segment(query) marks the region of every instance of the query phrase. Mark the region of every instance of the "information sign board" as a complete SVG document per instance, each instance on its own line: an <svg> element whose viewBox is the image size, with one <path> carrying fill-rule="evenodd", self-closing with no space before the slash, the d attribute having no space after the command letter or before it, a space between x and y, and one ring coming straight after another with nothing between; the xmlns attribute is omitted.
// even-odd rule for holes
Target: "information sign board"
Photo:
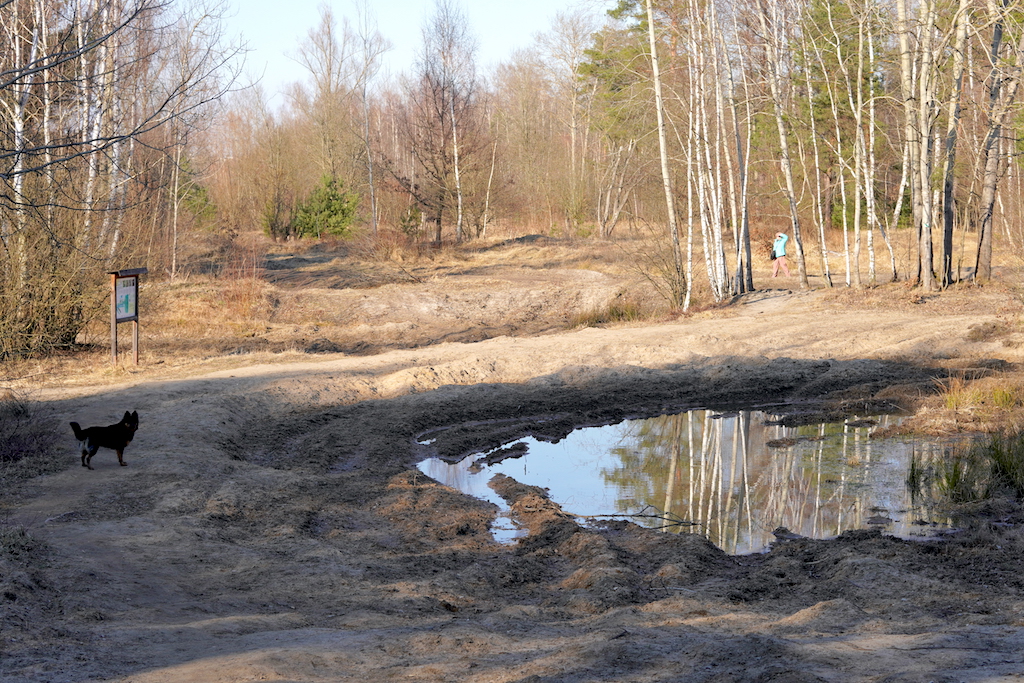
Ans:
<svg viewBox="0 0 1024 683"><path fill-rule="evenodd" d="M112 271L108 273L111 277L111 359L113 364L117 365L117 324L124 322L133 322L132 338L133 361L136 366L139 362L139 327L138 304L139 276L148 273L146 267L128 270Z"/></svg>
<svg viewBox="0 0 1024 683"><path fill-rule="evenodd" d="M114 297L115 301L115 317L118 322L125 322L136 320L138 316L137 304L138 300L138 289L139 279L136 275L128 277L116 277Z"/></svg>

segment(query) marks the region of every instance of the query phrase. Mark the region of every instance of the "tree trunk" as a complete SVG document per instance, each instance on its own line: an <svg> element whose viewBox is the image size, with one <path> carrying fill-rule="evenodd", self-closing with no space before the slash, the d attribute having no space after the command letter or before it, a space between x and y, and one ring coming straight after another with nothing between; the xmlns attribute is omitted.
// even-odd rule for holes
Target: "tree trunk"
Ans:
<svg viewBox="0 0 1024 683"><path fill-rule="evenodd" d="M486 188L484 206L478 237L485 237L490 218L489 217L490 199L495 166L496 157L497 139L492 144L492 155L489 174Z"/></svg>
<svg viewBox="0 0 1024 683"><path fill-rule="evenodd" d="M918 158L921 151L920 134L916 124L917 95L914 85L915 72L913 55L911 49L911 30L908 14L908 0L896 0L898 41L900 53L900 81L904 112L904 144L906 148L904 163L911 188L912 211L914 227L920 232L923 221L922 215L921 186L919 179L920 168ZM920 258L917 265L920 272Z"/></svg>
<svg viewBox="0 0 1024 683"><path fill-rule="evenodd" d="M955 164L958 129L961 111L962 85L966 62L965 57L969 0L960 0L956 18L957 24L953 55L953 88L948 105L947 128L945 139L945 168L943 190L943 247L941 261L941 285L946 287L955 282L956 278L953 273L953 236L955 212L954 198Z"/></svg>
<svg viewBox="0 0 1024 683"><path fill-rule="evenodd" d="M983 147L984 166L980 212L981 220L976 265L976 278L983 282L991 279L992 268L993 222L999 176L1000 158L1000 141L1003 126L1016 96L1020 82L1021 70L1019 56L1024 49L1024 34L1014 49L1018 59L1004 71L999 65L1003 34L1003 15L994 16L992 45L990 57L992 61L989 88L988 128ZM1002 10L1007 8L1009 0L1002 0Z"/></svg>
<svg viewBox="0 0 1024 683"><path fill-rule="evenodd" d="M777 0L765 0L760 9L759 18L768 55L768 76L773 105L774 115L780 143L780 163L784 178L787 199L796 252L799 280L802 288L809 288L809 284L800 230L800 225L791 158L789 150L788 133L782 104L780 56L776 33L780 30L781 20L778 15ZM773 16L768 16L770 10Z"/></svg>
<svg viewBox="0 0 1024 683"><path fill-rule="evenodd" d="M455 182L456 186L457 213L455 238L457 242L463 242L463 200L460 169L458 136L457 132L458 128L455 113L456 88L453 81L451 85L450 102L450 108Z"/></svg>
<svg viewBox="0 0 1024 683"><path fill-rule="evenodd" d="M933 43L932 39L936 15L935 0L923 0L920 5L921 31L921 56L918 77L917 126L919 149L917 160L918 164L918 182L921 205L921 220L919 236L920 284L925 291L934 291L937 287L933 271L933 242L932 229L933 207L931 187L931 173L933 169L931 147L931 133L934 119L933 112L935 96Z"/></svg>
<svg viewBox="0 0 1024 683"><path fill-rule="evenodd" d="M661 83L654 26L652 0L646 0L649 38L657 115L662 180L665 196L670 235L672 243L674 272L671 276L675 279L670 283L672 294L672 305L679 307L684 304L683 289L684 277L681 248L676 218L674 194L670 175Z"/></svg>
<svg viewBox="0 0 1024 683"><path fill-rule="evenodd" d="M805 82L809 111L810 134L813 157L814 186L813 205L814 216L817 223L821 257L822 276L825 284L829 289L833 286L829 264L825 230L823 190L821 184L822 171L818 137L814 107L811 95L813 91L811 80L811 69L805 69ZM809 56L810 48L806 41L806 35L803 35L802 50L807 57L806 61L810 61Z"/></svg>

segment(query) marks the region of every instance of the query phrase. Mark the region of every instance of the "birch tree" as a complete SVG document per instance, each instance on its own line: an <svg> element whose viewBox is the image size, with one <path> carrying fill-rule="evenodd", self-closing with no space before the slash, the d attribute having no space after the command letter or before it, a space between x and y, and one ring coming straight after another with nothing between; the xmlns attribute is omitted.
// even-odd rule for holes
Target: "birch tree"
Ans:
<svg viewBox="0 0 1024 683"><path fill-rule="evenodd" d="M437 0L434 15L423 28L423 43L415 74L406 84L403 132L415 163L418 180L404 174L391 159L388 166L394 180L428 212L434 225L434 242L441 243L445 215L450 211L455 211L455 239L460 242L464 237L464 216L463 171L467 160L479 150L480 145L473 135L477 82L474 64L475 46L464 17L449 0Z"/></svg>
<svg viewBox="0 0 1024 683"><path fill-rule="evenodd" d="M0 5L0 29L8 39L0 52L0 174L0 278L0 356L72 342L83 323L89 286L97 275L124 260L129 216L147 189L135 181L148 173L144 163L173 148L164 132L174 121L184 121L217 100L230 85L238 48L224 43L220 29L209 22L212 40L194 54L190 69L178 73L166 69L178 21L170 6L156 0L11 0ZM212 8L202 14L211 20L218 16ZM30 272L41 278L29 284L25 279ZM224 78L213 78L223 69Z"/></svg>
<svg viewBox="0 0 1024 683"><path fill-rule="evenodd" d="M988 98L986 110L987 124L982 150L983 166L982 187L979 211L980 219L976 269L976 278L983 282L990 279L992 274L993 232L994 215L1002 156L1000 146L1004 127L1013 109L1020 83L1022 65L1021 60L1024 55L1024 33L1021 29L1017 8L1012 5L1010 0L988 0L988 10L992 32L986 89ZM1006 32L1010 30L1010 41L1006 40Z"/></svg>
<svg viewBox="0 0 1024 683"><path fill-rule="evenodd" d="M583 73L587 50L591 47L598 24L594 16L582 8L555 14L551 31L541 34L538 41L539 53L543 67L547 72L558 106L555 112L561 126L568 131L569 162L567 195L565 199L565 211L570 223L581 223L593 203L587 199L590 192L587 178L591 131L591 117L596 81L585 78ZM629 195L627 178L636 141L631 140L617 146L612 152L612 163L606 169L608 179L599 195L597 213L601 236L609 236L616 224Z"/></svg>
<svg viewBox="0 0 1024 683"><path fill-rule="evenodd" d="M655 96L662 180L665 197L669 230L673 255L672 304L677 307L682 307L685 284L681 246L675 208L675 195L669 164L664 106L657 48L657 40L655 34L652 0L646 0L646 5L653 83Z"/></svg>
<svg viewBox="0 0 1024 683"><path fill-rule="evenodd" d="M346 20L338 22L329 6L321 5L319 9L319 23L308 31L307 39L299 47L298 60L310 76L311 91L297 90L295 99L312 125L315 135L315 143L310 157L317 168L312 175L317 179L325 175L335 178L346 176L352 154L349 148L351 142L344 134L351 131L350 117L358 74L361 66L357 50L357 39Z"/></svg>
<svg viewBox="0 0 1024 683"><path fill-rule="evenodd" d="M933 238L933 220L935 216L932 181L936 150L933 142L940 105L938 94L939 72L937 64L950 36L942 34L937 24L938 8L935 0L922 0L919 4L916 24L912 24L910 11L907 0L896 0L897 18L896 30L899 42L901 91L904 104L904 118L905 142L908 150L904 157L909 167L908 176L912 193L914 221L917 232L917 279L922 289L933 292L938 286L934 275Z"/></svg>
<svg viewBox="0 0 1024 683"><path fill-rule="evenodd" d="M935 93L936 83L934 41L937 9L935 0L922 0L919 5L919 57L917 61L917 92L915 116L916 140L919 149L917 153L916 183L920 199L919 280L923 289L929 291L936 289L933 267L933 237L932 233L933 201L931 182L933 166L932 141L937 103Z"/></svg>
<svg viewBox="0 0 1024 683"><path fill-rule="evenodd" d="M706 8L694 0L687 3L685 46L689 90L687 155L688 181L696 191L696 202L690 197L688 215L697 219L701 234L706 272L714 301L721 301L730 293L730 278L725 262L724 227L727 186L723 158L729 154L723 147L726 143L722 89L721 59L715 34L717 14L713 6Z"/></svg>
<svg viewBox="0 0 1024 683"><path fill-rule="evenodd" d="M594 142L588 158L593 168L596 219L601 237L610 237L627 205L637 200L637 195L645 185L656 191L658 206L664 206L664 183L660 172L661 164L659 126L652 95L653 88L650 70L650 39L645 4L624 6L615 12L616 25L607 27L595 35L593 45L580 69L588 84L593 108L587 117L594 132ZM670 280L675 266L669 265L665 271Z"/></svg>
<svg viewBox="0 0 1024 683"><path fill-rule="evenodd" d="M460 154L460 117L456 116L456 103L466 104L473 95L476 84L474 61L476 47L469 34L466 19L450 0L438 0L433 21L425 33L426 63L432 77L439 85L442 92L447 92L451 136L452 168L455 184L456 214L455 241L462 241L464 237L464 203Z"/></svg>
<svg viewBox="0 0 1024 683"><path fill-rule="evenodd" d="M767 78L772 100L772 109L777 130L780 147L780 164L795 246L799 280L802 288L808 288L809 284L800 228L800 221L789 141L789 131L783 106L785 100L783 90L783 45L787 44L785 37L786 15L781 0L758 0L758 19L761 28L767 60Z"/></svg>
<svg viewBox="0 0 1024 683"><path fill-rule="evenodd" d="M371 121L370 90L376 77L380 70L382 57L391 47L391 43L380 34L369 13L369 8L367 3L360 10L360 20L358 34L360 50L361 67L357 82L360 93L362 116L362 135L367 176L367 184L370 202L371 225L374 236L378 234L378 217L377 194L374 172L374 154L371 141Z"/></svg>
<svg viewBox="0 0 1024 683"><path fill-rule="evenodd" d="M812 83L812 74L814 67L823 61L822 52L817 43L818 31L813 31L814 26L810 23L801 33L801 54L804 64L805 85L809 112L808 119L813 162L812 162L814 186L812 201L812 209L817 226L820 246L822 274L825 284L831 288L833 285L825 231L826 223L825 213L826 209L831 213L831 201L826 199L821 177L825 174L817 125L816 104L816 95L819 89L831 93L830 87L816 89ZM827 69L821 68L820 75L824 75Z"/></svg>
<svg viewBox="0 0 1024 683"><path fill-rule="evenodd" d="M715 38L720 48L722 70L726 81L728 109L730 113L735 147L736 174L730 169L731 201L736 250L733 294L740 294L754 290L753 278L748 197L748 163L752 131L750 120L749 93L745 96L747 107L745 116L741 117L741 104L735 77L736 72L741 73L744 86L748 83L747 76L748 66L740 56L733 61L723 24L716 22ZM746 137L742 131L741 118L747 119Z"/></svg>
<svg viewBox="0 0 1024 683"><path fill-rule="evenodd" d="M943 246L940 272L941 284L945 287L956 281L953 272L953 237L955 213L954 194L957 145L962 106L963 84L967 61L966 57L969 16L969 0L959 0L959 5L955 16L956 36L953 44L952 87L947 107L947 124L944 143L943 218Z"/></svg>

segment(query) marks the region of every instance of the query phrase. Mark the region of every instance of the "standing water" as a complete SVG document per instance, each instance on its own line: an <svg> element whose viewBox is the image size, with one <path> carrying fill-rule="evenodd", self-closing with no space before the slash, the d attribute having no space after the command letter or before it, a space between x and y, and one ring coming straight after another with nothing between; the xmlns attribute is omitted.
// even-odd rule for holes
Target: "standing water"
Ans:
<svg viewBox="0 0 1024 683"><path fill-rule="evenodd" d="M622 518L665 531L701 533L730 554L760 552L783 531L814 538L831 538L848 529L874 527L901 537L923 536L935 527L926 510L913 502L906 483L911 460L922 450L939 447L897 439L870 440L869 433L899 420L890 416L787 428L777 423L776 416L760 411L723 412L696 410L685 413L577 429L555 444L528 437L504 445L517 445L522 455L491 465L484 464L485 451L451 464L433 457L419 464L423 472L446 485L494 503L502 509L493 531L497 540L508 543L521 534L508 517L507 505L486 484L498 472L523 483L548 488L551 499L567 512L585 518Z"/></svg>

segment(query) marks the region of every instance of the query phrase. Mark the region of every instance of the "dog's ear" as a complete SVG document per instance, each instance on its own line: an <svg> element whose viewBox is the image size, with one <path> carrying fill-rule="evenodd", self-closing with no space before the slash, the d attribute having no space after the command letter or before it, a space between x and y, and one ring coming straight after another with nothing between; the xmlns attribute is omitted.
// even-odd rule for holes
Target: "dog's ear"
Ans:
<svg viewBox="0 0 1024 683"><path fill-rule="evenodd" d="M137 422L138 420L138 415L137 411L133 411L130 416L134 419L133 420Z"/></svg>
<svg viewBox="0 0 1024 683"><path fill-rule="evenodd" d="M131 414L127 411L126 411L123 418L123 421L127 421L131 419Z"/></svg>

